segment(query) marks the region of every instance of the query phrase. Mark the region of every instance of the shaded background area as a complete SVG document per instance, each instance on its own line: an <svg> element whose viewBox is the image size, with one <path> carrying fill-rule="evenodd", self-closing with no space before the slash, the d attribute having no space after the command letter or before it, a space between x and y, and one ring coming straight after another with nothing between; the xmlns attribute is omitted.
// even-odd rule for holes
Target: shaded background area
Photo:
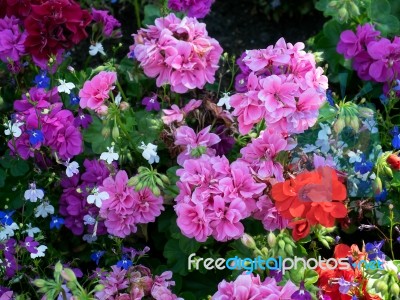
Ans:
<svg viewBox="0 0 400 300"><path fill-rule="evenodd" d="M279 38L284 37L287 42L295 43L300 41L304 42L309 38L315 35L321 30L325 20L321 12L314 9L314 1L310 0L272 0L216 0L212 7L210 14L204 19L210 36L218 40L225 51L231 54L240 55L244 50L248 49L266 48L268 45L275 44Z"/></svg>

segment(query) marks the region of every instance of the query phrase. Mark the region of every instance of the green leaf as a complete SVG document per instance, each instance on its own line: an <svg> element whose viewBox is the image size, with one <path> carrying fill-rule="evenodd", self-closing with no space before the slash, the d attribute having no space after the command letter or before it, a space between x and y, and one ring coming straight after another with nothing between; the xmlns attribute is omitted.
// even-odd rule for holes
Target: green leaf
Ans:
<svg viewBox="0 0 400 300"><path fill-rule="evenodd" d="M189 292L184 292L179 295L182 299L189 300L195 300L197 299L195 295L193 293Z"/></svg>
<svg viewBox="0 0 400 300"><path fill-rule="evenodd" d="M370 5L368 10L368 14L371 19L374 19L377 15L381 15L390 14L391 10L391 8L390 3L386 0L372 0L374 1L370 1Z"/></svg>
<svg viewBox="0 0 400 300"><path fill-rule="evenodd" d="M112 139L111 135L111 131L107 138L102 135L103 126L102 122L99 118L95 117L93 117L93 122L89 127L86 131L85 129L83 136L85 141L91 143L92 149L94 153L99 154L106 151L107 147L111 146Z"/></svg>
<svg viewBox="0 0 400 300"><path fill-rule="evenodd" d="M376 24L376 28L381 31L381 33L385 36L391 34L395 34L399 32L400 28L400 23L398 19L395 16L391 15L379 15L372 21Z"/></svg>
<svg viewBox="0 0 400 300"><path fill-rule="evenodd" d="M194 239L190 239L182 235L181 236L179 240L179 246L181 250L185 253L189 255L196 252L200 248L201 244Z"/></svg>
<svg viewBox="0 0 400 300"><path fill-rule="evenodd" d="M6 176L6 172L2 169L0 167L0 187L3 187L5 184Z"/></svg>
<svg viewBox="0 0 400 300"><path fill-rule="evenodd" d="M12 162L12 167L11 165L10 171L12 176L17 177L25 175L29 170L29 164L25 161L21 159L14 159Z"/></svg>
<svg viewBox="0 0 400 300"><path fill-rule="evenodd" d="M310 286L317 282L319 277L317 272L315 270L307 269L304 271L304 275L305 287L306 287Z"/></svg>
<svg viewBox="0 0 400 300"><path fill-rule="evenodd" d="M170 239L167 243L164 248L163 254L164 256L167 260L168 265L171 266L171 270L178 273L183 276L184 276L188 273L187 260L187 255L180 249L178 241L174 239Z"/></svg>
<svg viewBox="0 0 400 300"><path fill-rule="evenodd" d="M153 24L155 19L161 16L159 7L158 7L155 5L149 4L144 7L144 14L143 25Z"/></svg>
<svg viewBox="0 0 400 300"><path fill-rule="evenodd" d="M161 120L158 115L155 115L144 110L135 112L137 123L137 127L141 137L140 141L142 141L146 144L154 141L158 139L162 129L163 125Z"/></svg>

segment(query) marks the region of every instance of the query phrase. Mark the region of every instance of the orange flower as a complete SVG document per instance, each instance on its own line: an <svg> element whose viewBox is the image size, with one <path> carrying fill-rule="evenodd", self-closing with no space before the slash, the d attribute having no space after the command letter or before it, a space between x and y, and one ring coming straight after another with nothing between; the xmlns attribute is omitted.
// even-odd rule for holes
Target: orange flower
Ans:
<svg viewBox="0 0 400 300"><path fill-rule="evenodd" d="M344 218L347 214L347 209L343 202L347 196L347 192L345 186L339 180L335 170L329 167L321 167L314 171L310 172L304 172L300 174L295 178L276 184L272 187L271 194L276 207L283 217L288 219L299 218L306 218L311 225L320 224L326 227L332 227L335 223L335 219Z"/></svg>
<svg viewBox="0 0 400 300"><path fill-rule="evenodd" d="M292 235L294 240L297 241L309 235L310 231L310 226L309 222L305 219L301 219L303 220L292 221L294 222L289 223L289 227L292 228L293 228Z"/></svg>

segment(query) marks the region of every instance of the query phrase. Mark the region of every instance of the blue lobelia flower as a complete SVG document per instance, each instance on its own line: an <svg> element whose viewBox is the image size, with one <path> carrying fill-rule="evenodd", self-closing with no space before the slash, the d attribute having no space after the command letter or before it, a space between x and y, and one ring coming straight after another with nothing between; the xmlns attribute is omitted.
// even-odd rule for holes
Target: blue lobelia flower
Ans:
<svg viewBox="0 0 400 300"><path fill-rule="evenodd" d="M374 260L378 258L382 260L385 260L385 255L381 250L381 249L384 244L384 240L383 240L379 242L367 243L365 246L365 250L368 254L368 259L370 260Z"/></svg>
<svg viewBox="0 0 400 300"><path fill-rule="evenodd" d="M13 221L11 217L14 213L16 211L0 211L0 224L9 226L10 225L14 222Z"/></svg>
<svg viewBox="0 0 400 300"><path fill-rule="evenodd" d="M361 157L361 161L359 162L355 162L354 164L354 168L356 172L360 172L360 174L365 174L371 171L372 171L374 164L371 162L366 160L365 154L362 154Z"/></svg>
<svg viewBox="0 0 400 300"><path fill-rule="evenodd" d="M96 264L97 266L99 263L100 258L104 255L105 251L97 251L93 253L92 253L90 257L91 257L92 261L94 261Z"/></svg>
<svg viewBox="0 0 400 300"><path fill-rule="evenodd" d="M130 260L126 258L128 257L124 256L123 256L121 260L117 262L117 266L126 270L131 266L132 266L133 262Z"/></svg>
<svg viewBox="0 0 400 300"><path fill-rule="evenodd" d="M37 87L42 88L48 89L50 86L50 79L48 76L47 71L43 70L42 69L39 74L35 76L34 81L33 81Z"/></svg>
<svg viewBox="0 0 400 300"><path fill-rule="evenodd" d="M39 143L44 141L44 136L41 130L29 130L28 132L29 136L29 140L32 146L34 146Z"/></svg>
<svg viewBox="0 0 400 300"><path fill-rule="evenodd" d="M398 126L394 126L394 127L391 132L391 134L393 137L392 141L392 145L394 148L395 149L400 149L400 131Z"/></svg>
<svg viewBox="0 0 400 300"><path fill-rule="evenodd" d="M52 216L52 220L50 222L50 229L51 229L55 228L60 229L61 227L64 223L64 219L60 217L60 218L56 216Z"/></svg>

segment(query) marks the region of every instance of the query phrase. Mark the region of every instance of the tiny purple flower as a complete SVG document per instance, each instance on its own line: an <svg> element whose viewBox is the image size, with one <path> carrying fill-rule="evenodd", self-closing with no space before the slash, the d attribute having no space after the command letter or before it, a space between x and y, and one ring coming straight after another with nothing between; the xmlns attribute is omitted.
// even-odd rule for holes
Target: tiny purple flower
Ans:
<svg viewBox="0 0 400 300"><path fill-rule="evenodd" d="M291 297L292 300L311 300L312 298L311 294L306 290L304 285L304 281L303 280L300 284L300 289L293 293Z"/></svg>
<svg viewBox="0 0 400 300"><path fill-rule="evenodd" d="M150 97L147 97L143 98L142 103L142 105L145 105L147 111L153 111L151 110L158 111L160 110L160 104L157 100L157 94L153 93L152 94Z"/></svg>
<svg viewBox="0 0 400 300"><path fill-rule="evenodd" d="M96 263L97 266L99 263L100 258L104 255L105 251L97 251L93 253L92 253L90 257L92 258L90 259Z"/></svg>
<svg viewBox="0 0 400 300"><path fill-rule="evenodd" d="M35 248L40 245L39 244L39 243L35 241L32 237L29 236L24 239L26 240L20 242L21 247L27 248L25 249L31 253L35 254L39 251Z"/></svg>
<svg viewBox="0 0 400 300"><path fill-rule="evenodd" d="M79 109L78 115L74 120L74 126L77 127L81 126L82 127L86 129L92 122L93 121L92 117L88 114L84 114L83 110Z"/></svg>

